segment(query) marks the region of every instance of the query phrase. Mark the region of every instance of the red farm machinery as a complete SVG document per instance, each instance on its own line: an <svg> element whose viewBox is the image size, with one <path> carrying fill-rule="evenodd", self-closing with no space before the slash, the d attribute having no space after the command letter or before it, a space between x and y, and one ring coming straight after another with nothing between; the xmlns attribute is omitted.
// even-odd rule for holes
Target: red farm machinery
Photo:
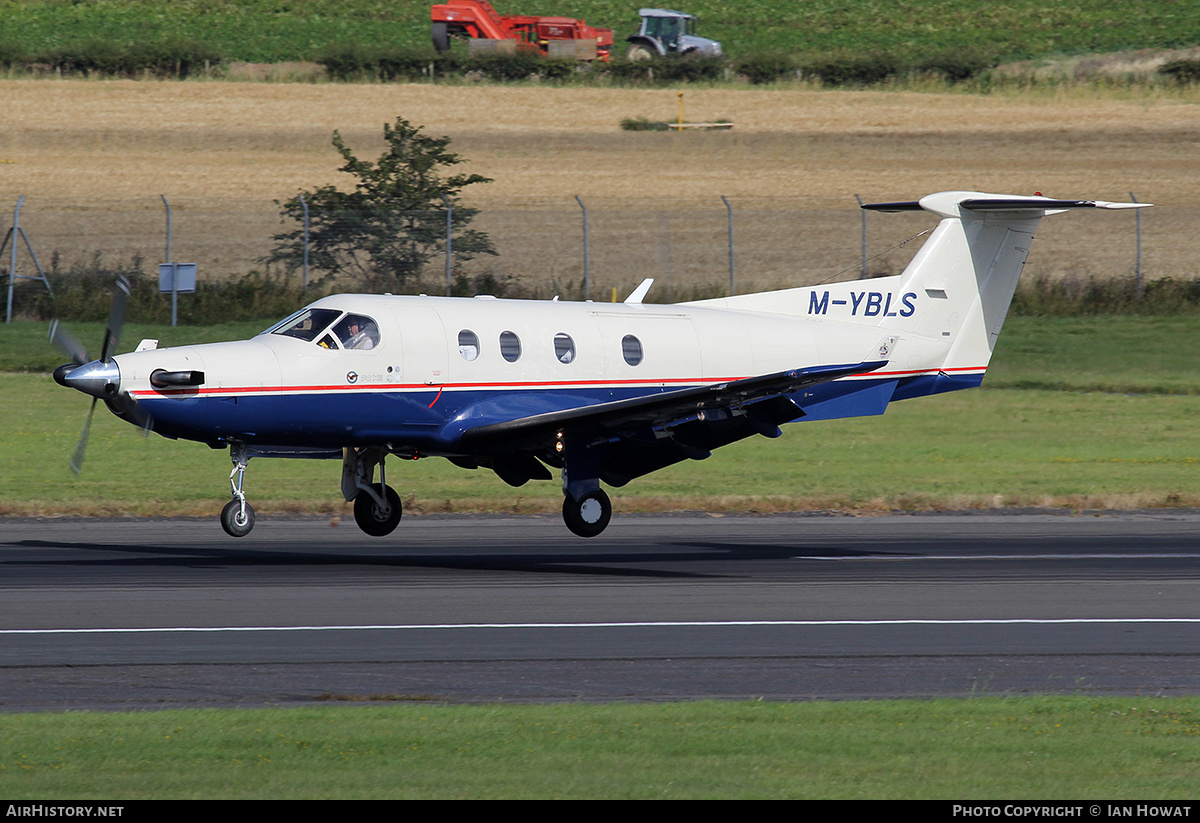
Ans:
<svg viewBox="0 0 1200 823"><path fill-rule="evenodd" d="M535 50L548 56L607 61L614 41L613 30L588 26L585 21L562 17L526 15L500 15L486 0L449 0L431 7L433 45L440 53L449 50L451 37L468 38L474 51L513 52L520 50Z"/></svg>

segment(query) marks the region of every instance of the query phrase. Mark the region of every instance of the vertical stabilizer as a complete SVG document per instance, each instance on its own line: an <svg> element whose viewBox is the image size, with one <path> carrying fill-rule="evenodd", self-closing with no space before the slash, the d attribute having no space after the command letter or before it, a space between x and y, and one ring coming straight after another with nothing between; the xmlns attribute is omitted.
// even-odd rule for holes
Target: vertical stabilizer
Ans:
<svg viewBox="0 0 1200 823"><path fill-rule="evenodd" d="M1026 261L1036 229L1042 217L1073 209L1094 208L1136 208L1149 204L1113 203L1102 201L1060 200L1039 196L1028 197L970 192L941 192L914 202L866 204L862 208L877 211L925 210L940 216L942 221L899 278L899 294L915 295L911 300L920 306L905 330L925 338L941 338L951 344L941 367L947 372L984 369L988 365Z"/></svg>

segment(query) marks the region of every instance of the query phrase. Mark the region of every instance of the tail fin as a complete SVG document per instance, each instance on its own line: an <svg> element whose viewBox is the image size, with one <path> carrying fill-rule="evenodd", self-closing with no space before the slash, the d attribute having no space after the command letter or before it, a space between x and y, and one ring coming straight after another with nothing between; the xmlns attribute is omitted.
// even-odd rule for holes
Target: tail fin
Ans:
<svg viewBox="0 0 1200 823"><path fill-rule="evenodd" d="M910 330L921 337L940 337L953 341L941 367L947 372L987 367L1028 255L1032 240L1041 218L1073 209L1116 209L1139 208L1150 204L1079 200L1058 200L1041 196L1019 196L964 192L941 192L914 202L863 204L864 209L880 211L926 210L942 217L941 223L898 279L898 295L921 310L914 312Z"/></svg>
<svg viewBox="0 0 1200 823"><path fill-rule="evenodd" d="M908 372L973 376L975 386L986 369L1012 299L1036 229L1042 217L1076 209L1131 209L1151 205L1090 200L1059 200L1041 196L1022 196L955 191L930 194L918 201L864 204L863 209L886 212L929 211L943 219L901 275L699 301L690 304L838 321L849 326L874 327L902 341L893 354L893 366ZM872 332L872 345L878 337Z"/></svg>

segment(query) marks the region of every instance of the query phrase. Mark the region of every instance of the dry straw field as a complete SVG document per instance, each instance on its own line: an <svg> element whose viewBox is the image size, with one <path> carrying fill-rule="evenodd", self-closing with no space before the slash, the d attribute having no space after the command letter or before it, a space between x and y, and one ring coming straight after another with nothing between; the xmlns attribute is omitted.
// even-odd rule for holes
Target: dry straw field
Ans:
<svg viewBox="0 0 1200 823"><path fill-rule="evenodd" d="M373 157L382 146L381 125L399 115L453 139L452 147L494 183L468 192L468 204L484 209L476 224L492 233L502 256L483 264L540 289L577 281L582 274L580 196L588 206L594 295L654 275L679 291L727 282L725 195L734 207L739 290L858 275L860 218L854 200L904 199L955 188L1125 200L1130 192L1161 207L1145 215L1145 267L1148 277L1200 276L1195 240L1200 230L1200 97L1185 92L1066 89L984 96L945 92L687 89L685 120L731 119L732 132L622 132L622 118L673 119L677 110L677 91L509 86L212 82L0 80L0 209L8 211L21 193L27 196L22 221L40 254L162 257L164 193L174 206L174 259L198 261L203 273L219 276L253 268L280 226L272 201L342 178L329 137L336 128L363 157ZM1048 222L1031 259L1032 272L1124 275L1134 267L1133 218L1123 215ZM872 256L929 225L917 215L871 217ZM876 270L895 270L916 243L872 263Z"/></svg>

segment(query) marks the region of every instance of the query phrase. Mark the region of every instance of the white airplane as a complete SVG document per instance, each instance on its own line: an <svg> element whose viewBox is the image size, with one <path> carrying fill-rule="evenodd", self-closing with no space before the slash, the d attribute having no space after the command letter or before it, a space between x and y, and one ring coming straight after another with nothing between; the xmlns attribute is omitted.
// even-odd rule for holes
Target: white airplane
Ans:
<svg viewBox="0 0 1200 823"><path fill-rule="evenodd" d="M57 382L103 401L117 416L167 437L194 440L230 450L232 498L220 516L224 529L237 538L250 532L256 519L242 487L250 457L305 457L342 459L341 490L366 534L387 535L401 521L401 499L385 481L384 458L444 457L464 469L488 468L512 486L553 477L550 468L561 471L564 521L572 532L588 538L604 531L613 506L600 483L618 487L648 473L755 434L776 437L782 423L881 414L891 401L980 386L1041 217L1072 209L1128 209L1150 205L945 191L915 201L863 205L877 211L926 210L942 220L902 275L667 305L643 303L652 280L645 280L623 304L348 294L321 299L249 340L159 349L148 339L135 352L113 356L127 293L118 291L100 359L89 362L79 345L55 324L50 334L74 360L55 371ZM72 466L79 468L91 415Z"/></svg>

